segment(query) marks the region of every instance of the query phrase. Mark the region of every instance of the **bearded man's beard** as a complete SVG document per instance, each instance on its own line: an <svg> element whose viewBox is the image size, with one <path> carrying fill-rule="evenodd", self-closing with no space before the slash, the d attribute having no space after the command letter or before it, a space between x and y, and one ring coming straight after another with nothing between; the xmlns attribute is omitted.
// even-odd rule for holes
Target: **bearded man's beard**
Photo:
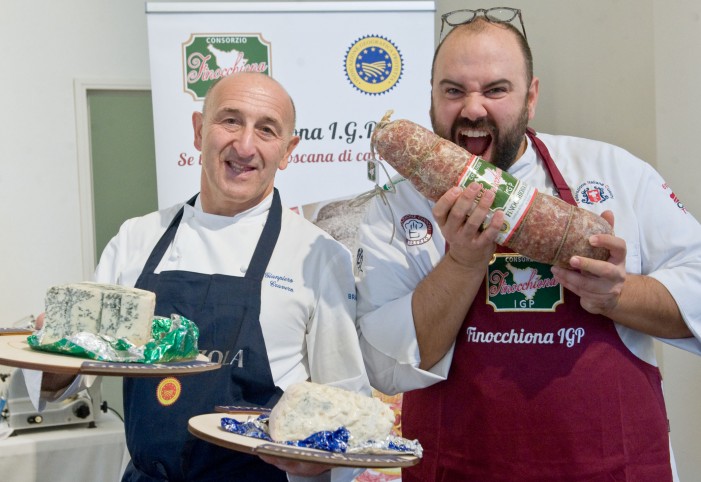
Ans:
<svg viewBox="0 0 701 482"><path fill-rule="evenodd" d="M457 138L457 132L464 129L483 130L489 132L492 137L492 153L491 158L487 161L505 171L508 170L515 161L528 125L528 108L525 104L515 124L500 131L492 121L486 118L481 119L477 121L471 121L468 119L460 119L451 127L451 131L448 134L438 127L436 123L433 104L432 102L430 113L430 117L434 132L445 139L455 142Z"/></svg>
<svg viewBox="0 0 701 482"><path fill-rule="evenodd" d="M507 130L497 134L495 145L490 163L506 171L512 166L515 161L528 125L528 111L525 105L515 125Z"/></svg>

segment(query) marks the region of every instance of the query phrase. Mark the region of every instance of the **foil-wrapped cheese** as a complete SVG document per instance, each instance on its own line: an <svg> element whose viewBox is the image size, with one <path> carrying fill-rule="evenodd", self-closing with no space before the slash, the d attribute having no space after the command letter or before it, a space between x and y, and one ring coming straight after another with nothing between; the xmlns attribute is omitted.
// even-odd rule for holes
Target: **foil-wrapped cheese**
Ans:
<svg viewBox="0 0 701 482"><path fill-rule="evenodd" d="M48 344L81 332L109 335L115 338L124 338L138 346L144 345L150 341L155 307L155 294L149 291L124 286L85 282L50 287L47 291L45 299L45 316L41 339L41 344Z"/></svg>
<svg viewBox="0 0 701 482"><path fill-rule="evenodd" d="M394 423L394 414L390 407L378 399L335 387L309 382L302 382L289 386L271 412L269 419L269 432L272 439L277 442L302 440L319 431L333 431L344 426L350 433L350 443L354 445L370 441L382 441L389 435Z"/></svg>

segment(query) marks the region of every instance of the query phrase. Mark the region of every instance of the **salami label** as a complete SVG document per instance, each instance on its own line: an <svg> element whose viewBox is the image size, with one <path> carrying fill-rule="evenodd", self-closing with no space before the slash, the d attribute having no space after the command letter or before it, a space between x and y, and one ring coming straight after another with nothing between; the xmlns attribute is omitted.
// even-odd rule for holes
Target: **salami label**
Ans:
<svg viewBox="0 0 701 482"><path fill-rule="evenodd" d="M464 187L474 181L479 183L486 190L495 192L495 199L491 207L491 211L500 210L505 211L504 223L496 240L498 244L507 243L523 219L537 193L536 189L523 183L506 172L474 155L467 164L458 183L459 187Z"/></svg>

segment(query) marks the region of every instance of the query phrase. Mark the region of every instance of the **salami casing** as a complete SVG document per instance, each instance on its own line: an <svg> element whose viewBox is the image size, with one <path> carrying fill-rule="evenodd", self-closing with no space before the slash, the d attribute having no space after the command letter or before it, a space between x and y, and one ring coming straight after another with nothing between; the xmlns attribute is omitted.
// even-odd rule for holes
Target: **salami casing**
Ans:
<svg viewBox="0 0 701 482"><path fill-rule="evenodd" d="M594 234L612 234L612 227L601 216L568 203L558 198L541 193L453 143L438 136L424 127L404 119L389 121L390 111L377 125L372 136L372 148L399 173L412 183L416 189L429 199L436 201L451 187L477 181L486 189L494 190L497 196L491 208L505 210L505 222L497 239L498 243L534 260L558 266L569 267L569 259L574 255L605 261L609 256L608 249L592 247L587 238Z"/></svg>

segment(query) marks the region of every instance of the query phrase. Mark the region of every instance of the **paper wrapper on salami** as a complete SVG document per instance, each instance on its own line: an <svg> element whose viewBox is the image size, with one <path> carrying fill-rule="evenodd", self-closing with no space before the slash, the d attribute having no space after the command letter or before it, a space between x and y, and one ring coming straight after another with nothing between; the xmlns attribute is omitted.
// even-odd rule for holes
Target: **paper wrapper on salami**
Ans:
<svg viewBox="0 0 701 482"><path fill-rule="evenodd" d="M497 239L498 243L534 260L569 268L569 259L575 255L605 261L609 256L608 249L592 247L588 240L593 234L613 234L612 227L601 216L568 203L558 198L541 193L493 165L419 125L407 120L390 121L391 110L383 117L374 130L371 143L373 149L420 192L430 200L436 201L453 186L466 186L474 181L482 185L483 189L494 191L496 197L490 209L504 211L504 222Z"/></svg>

